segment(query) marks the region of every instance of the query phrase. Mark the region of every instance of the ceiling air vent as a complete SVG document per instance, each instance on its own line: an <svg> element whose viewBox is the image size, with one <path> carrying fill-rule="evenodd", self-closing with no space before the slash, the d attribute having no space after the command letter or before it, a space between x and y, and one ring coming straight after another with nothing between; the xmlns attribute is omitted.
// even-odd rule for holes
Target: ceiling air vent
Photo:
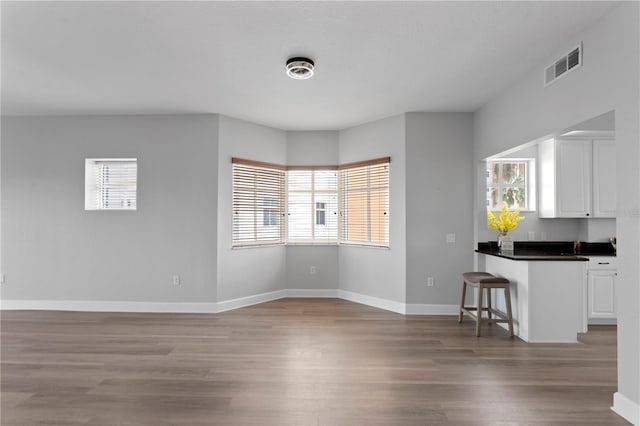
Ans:
<svg viewBox="0 0 640 426"><path fill-rule="evenodd" d="M557 80L557 79L582 65L582 45L578 45L578 46L546 68L544 74L544 81L546 86Z"/></svg>

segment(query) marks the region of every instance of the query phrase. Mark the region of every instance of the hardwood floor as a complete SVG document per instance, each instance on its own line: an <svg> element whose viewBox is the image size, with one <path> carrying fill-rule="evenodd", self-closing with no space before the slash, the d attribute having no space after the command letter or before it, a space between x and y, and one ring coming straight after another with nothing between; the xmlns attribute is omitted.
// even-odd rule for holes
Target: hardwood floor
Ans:
<svg viewBox="0 0 640 426"><path fill-rule="evenodd" d="M1 425L320 425L325 426L352 425L492 425L628 425L609 409L616 386L616 335L614 327L593 327L579 344L529 344L510 338L503 328L483 326L482 337L474 337L474 323L467 319L459 325L455 316L404 316L337 299L284 299L220 314L145 314L30 311L2 311L1 316Z"/></svg>

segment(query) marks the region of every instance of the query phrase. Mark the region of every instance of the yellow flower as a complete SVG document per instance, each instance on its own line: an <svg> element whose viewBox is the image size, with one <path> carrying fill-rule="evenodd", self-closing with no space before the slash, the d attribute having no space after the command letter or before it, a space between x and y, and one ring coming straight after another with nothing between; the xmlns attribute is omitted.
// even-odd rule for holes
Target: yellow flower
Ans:
<svg viewBox="0 0 640 426"><path fill-rule="evenodd" d="M520 208L512 212L508 208L506 202L503 202L503 206L501 212L497 218L494 213L490 211L487 211L487 219L489 227L496 230L500 232L507 232L516 228L519 222L524 219L524 216L520 216Z"/></svg>

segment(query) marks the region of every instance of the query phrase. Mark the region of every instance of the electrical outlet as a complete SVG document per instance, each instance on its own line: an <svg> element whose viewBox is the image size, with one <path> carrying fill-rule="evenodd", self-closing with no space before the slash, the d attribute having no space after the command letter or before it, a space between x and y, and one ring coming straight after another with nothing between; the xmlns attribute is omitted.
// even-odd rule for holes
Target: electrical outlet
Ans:
<svg viewBox="0 0 640 426"><path fill-rule="evenodd" d="M316 274L317 270L316 271L316 266L310 266L309 270L309 274L314 275Z"/></svg>
<svg viewBox="0 0 640 426"><path fill-rule="evenodd" d="M173 284L176 285L180 285L181 283L180 276L178 275L174 275L173 278Z"/></svg>
<svg viewBox="0 0 640 426"><path fill-rule="evenodd" d="M456 242L456 234L454 233L449 233L447 234L446 235L446 242L448 243L452 243L452 244Z"/></svg>
<svg viewBox="0 0 640 426"><path fill-rule="evenodd" d="M533 231L528 231L528 240L531 241L535 240L535 232Z"/></svg>
<svg viewBox="0 0 640 426"><path fill-rule="evenodd" d="M428 277L427 280L427 285L428 287L432 287L436 284L435 283L434 277Z"/></svg>
<svg viewBox="0 0 640 426"><path fill-rule="evenodd" d="M546 241L547 237L547 236L546 232L542 231L541 234L541 239L542 241Z"/></svg>
<svg viewBox="0 0 640 426"><path fill-rule="evenodd" d="M5 275L6 274L2 273L0 275L0 284L4 284L5 282Z"/></svg>

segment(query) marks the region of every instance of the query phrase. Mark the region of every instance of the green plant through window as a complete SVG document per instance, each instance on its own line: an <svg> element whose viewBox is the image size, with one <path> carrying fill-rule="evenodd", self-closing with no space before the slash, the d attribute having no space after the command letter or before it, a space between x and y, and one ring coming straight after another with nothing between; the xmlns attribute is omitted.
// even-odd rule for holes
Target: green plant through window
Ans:
<svg viewBox="0 0 640 426"><path fill-rule="evenodd" d="M528 210L533 208L530 201L529 176L532 160L488 161L486 174L487 182L487 192L486 205L488 210L499 210L505 201L509 209L517 209Z"/></svg>

